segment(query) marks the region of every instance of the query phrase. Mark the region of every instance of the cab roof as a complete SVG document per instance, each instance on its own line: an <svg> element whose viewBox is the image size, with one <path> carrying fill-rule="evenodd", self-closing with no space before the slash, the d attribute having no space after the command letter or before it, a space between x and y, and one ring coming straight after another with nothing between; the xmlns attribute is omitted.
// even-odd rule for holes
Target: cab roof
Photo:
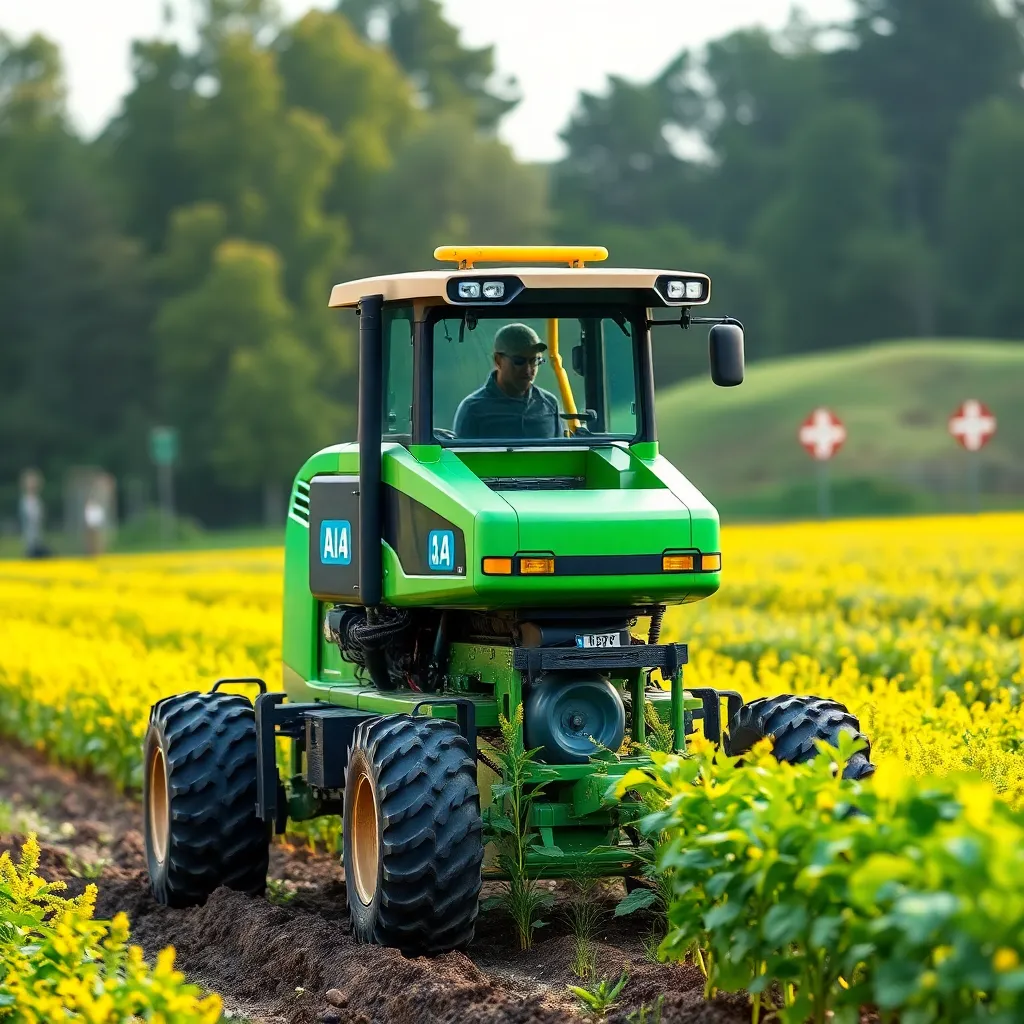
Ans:
<svg viewBox="0 0 1024 1024"><path fill-rule="evenodd" d="M329 303L330 308L354 307L366 295L382 295L385 302L392 301L432 300L457 306L503 304L475 298L471 300L457 298L457 286L449 289L449 283L464 280L486 282L495 278L512 283L506 302L526 292L545 290L629 290L644 294L649 305L681 306L706 304L710 298L710 278L705 274L675 270L600 268L587 267L586 263L607 259L608 252L604 247L562 246L480 246L468 247L442 246L435 249L434 256L440 261L458 263L457 269L432 270L364 278L338 284L333 287ZM668 281L702 282L701 297L669 298ZM499 264L479 270L476 263ZM563 263L567 266L529 265Z"/></svg>

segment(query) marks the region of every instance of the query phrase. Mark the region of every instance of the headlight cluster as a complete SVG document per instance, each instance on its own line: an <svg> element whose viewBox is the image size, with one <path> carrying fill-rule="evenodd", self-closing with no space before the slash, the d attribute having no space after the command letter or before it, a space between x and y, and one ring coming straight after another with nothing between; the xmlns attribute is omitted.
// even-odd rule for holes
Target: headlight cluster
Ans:
<svg viewBox="0 0 1024 1024"><path fill-rule="evenodd" d="M448 281L447 292L449 301L457 304L466 303L487 303L504 304L514 299L522 290L522 282L516 277L487 277L473 279L453 278Z"/></svg>
<svg viewBox="0 0 1024 1024"><path fill-rule="evenodd" d="M469 299L476 299L482 297L486 299L499 299L503 297L505 292L505 284L500 281L479 282L475 281L460 281L458 285L458 294L460 298Z"/></svg>
<svg viewBox="0 0 1024 1024"><path fill-rule="evenodd" d="M702 304L707 302L710 298L710 279L704 275L697 276L681 275L660 275L656 282L656 289L667 303L685 303Z"/></svg>

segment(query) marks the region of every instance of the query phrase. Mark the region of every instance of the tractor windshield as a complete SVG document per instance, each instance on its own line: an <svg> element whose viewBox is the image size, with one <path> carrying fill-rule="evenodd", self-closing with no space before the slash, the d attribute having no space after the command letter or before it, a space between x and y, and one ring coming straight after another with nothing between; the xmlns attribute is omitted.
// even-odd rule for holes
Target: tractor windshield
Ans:
<svg viewBox="0 0 1024 1024"><path fill-rule="evenodd" d="M433 426L435 438L443 442L517 442L571 438L576 444L597 438L632 441L638 433L637 336L643 325L618 313L554 318L513 316L506 310L448 311L432 324L433 374Z"/></svg>

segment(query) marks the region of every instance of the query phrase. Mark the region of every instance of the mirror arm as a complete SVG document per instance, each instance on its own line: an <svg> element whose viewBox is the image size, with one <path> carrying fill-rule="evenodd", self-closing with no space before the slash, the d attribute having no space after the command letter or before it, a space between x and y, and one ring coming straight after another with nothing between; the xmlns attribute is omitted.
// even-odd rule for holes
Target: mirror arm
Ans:
<svg viewBox="0 0 1024 1024"><path fill-rule="evenodd" d="M686 330L692 325L709 324L715 325L720 324L730 324L743 328L742 322L737 319L728 316L724 317L695 317L690 314L690 307L683 307L678 321L672 320L647 320L647 327L674 325Z"/></svg>

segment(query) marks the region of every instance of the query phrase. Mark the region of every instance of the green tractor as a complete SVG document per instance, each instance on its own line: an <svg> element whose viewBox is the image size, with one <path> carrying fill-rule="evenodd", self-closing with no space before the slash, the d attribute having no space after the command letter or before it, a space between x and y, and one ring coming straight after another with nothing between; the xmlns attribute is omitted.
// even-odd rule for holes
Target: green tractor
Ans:
<svg viewBox="0 0 1024 1024"><path fill-rule="evenodd" d="M271 838L292 821L341 814L347 899L356 938L428 955L464 946L473 938L482 880L505 878L487 822L495 791L503 802L501 718L513 723L516 751L533 750L526 783L545 783L531 805L527 873L538 878L639 875L647 854L634 827L643 805L607 798L614 780L651 762L642 754L654 723L680 752L696 729L734 755L771 736L778 759L798 762L815 755L814 741L861 730L855 717L834 700L788 695L745 703L737 692L683 688L687 644L660 641L664 610L709 597L719 589L722 569L718 512L658 450L651 331L670 335L698 323L710 324L711 379L728 388L743 379L743 331L739 321L692 316L710 297L711 279L700 273L587 267L608 255L601 247L451 247L434 254L458 267L359 280L335 286L329 304L359 318L358 442L332 445L311 456L293 479L285 535L282 692L269 692L263 680L218 680L210 691L175 695L153 705L144 751L145 842L155 898L174 907L201 903L219 886L263 893ZM257 684L255 702L220 689L225 682ZM848 776L874 771L866 750L847 765ZM279 772L278 745L288 749L290 769Z"/></svg>

